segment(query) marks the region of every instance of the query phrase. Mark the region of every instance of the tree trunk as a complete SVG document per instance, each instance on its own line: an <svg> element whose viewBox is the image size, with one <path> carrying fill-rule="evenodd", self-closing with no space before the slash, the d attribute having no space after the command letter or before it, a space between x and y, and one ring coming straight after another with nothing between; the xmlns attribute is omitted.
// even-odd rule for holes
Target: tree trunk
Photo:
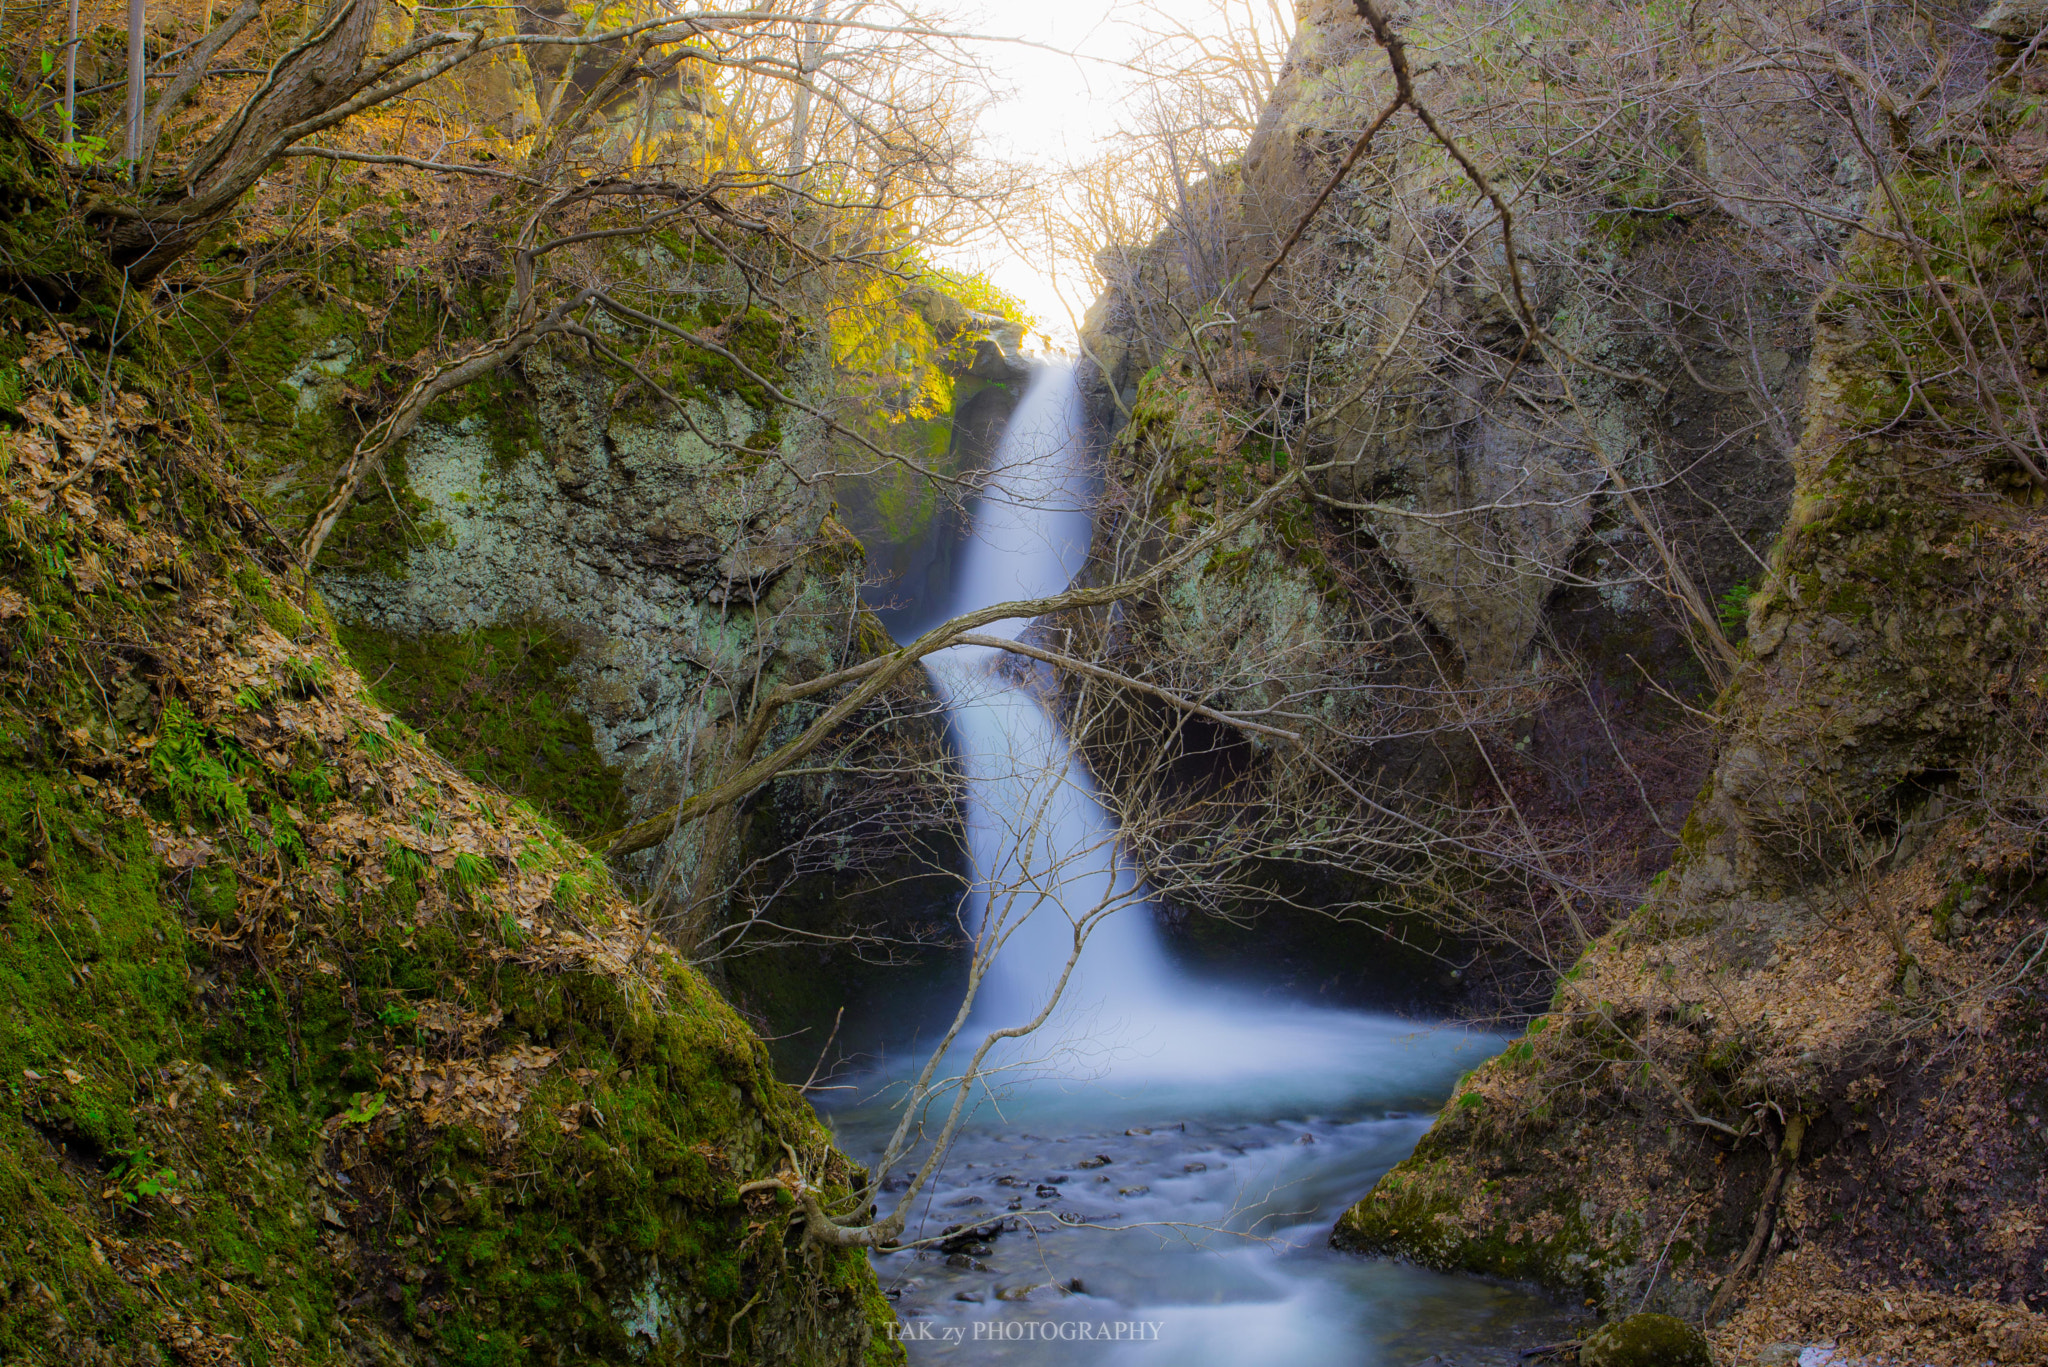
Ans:
<svg viewBox="0 0 2048 1367"><path fill-rule="evenodd" d="M146 91L145 48L145 0L128 0L127 100L123 156L139 164L144 154L141 144Z"/></svg>
<svg viewBox="0 0 2048 1367"><path fill-rule="evenodd" d="M377 0L336 0L309 37L277 62L236 116L202 149L182 174L183 196L167 203L135 207L101 202L93 210L117 220L108 238L111 262L134 282L148 281L189 251L229 213L291 142L294 126L347 102L356 92L356 77L375 30L378 8ZM141 84L131 80L131 100ZM135 0L132 14L139 15L141 0Z"/></svg>

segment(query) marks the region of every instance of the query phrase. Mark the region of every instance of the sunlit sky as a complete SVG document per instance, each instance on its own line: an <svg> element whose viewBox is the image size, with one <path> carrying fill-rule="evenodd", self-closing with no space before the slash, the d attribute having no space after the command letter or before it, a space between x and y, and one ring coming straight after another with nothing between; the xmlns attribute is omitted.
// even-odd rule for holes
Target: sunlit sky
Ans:
<svg viewBox="0 0 2048 1367"><path fill-rule="evenodd" d="M974 52L996 70L995 87L1016 92L984 114L980 126L983 153L1052 170L1083 160L1131 108L1142 78L1121 65L1142 54L1147 41L1141 27L1151 15L1194 26L1218 22L1209 0L1110 0L1030 0L983 6L967 0L955 12L962 29L1028 40L1045 48L1003 43L975 44ZM996 284L1025 301L1056 346L1072 346L1073 329L1092 301L1079 264L1024 258L991 242L953 254L947 263L982 271Z"/></svg>

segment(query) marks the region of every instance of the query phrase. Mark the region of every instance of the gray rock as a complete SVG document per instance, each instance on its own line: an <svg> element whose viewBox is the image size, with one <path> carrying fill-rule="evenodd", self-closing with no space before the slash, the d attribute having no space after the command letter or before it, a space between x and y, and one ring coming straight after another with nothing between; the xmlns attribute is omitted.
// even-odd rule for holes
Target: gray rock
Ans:
<svg viewBox="0 0 2048 1367"><path fill-rule="evenodd" d="M985 336L974 343L974 358L967 368L968 377L989 382L1016 382L1028 378L1031 368L1020 356L1007 352L994 337Z"/></svg>

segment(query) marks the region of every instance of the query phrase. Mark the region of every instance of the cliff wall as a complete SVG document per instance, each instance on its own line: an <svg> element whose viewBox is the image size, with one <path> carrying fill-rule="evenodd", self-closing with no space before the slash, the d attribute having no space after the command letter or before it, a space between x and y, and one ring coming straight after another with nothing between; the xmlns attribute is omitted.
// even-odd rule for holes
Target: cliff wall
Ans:
<svg viewBox="0 0 2048 1367"><path fill-rule="evenodd" d="M1310 496L1103 640L1134 670L1183 655L1182 692L1243 709L1273 703L1249 657L1223 653L1247 629L1264 658L1315 658L1294 705L1346 685L1352 732L1395 740L1404 657L1500 702L1445 727L1442 764L1374 790L1494 811L1515 795L1528 850L1592 839L1635 857L1600 922L1567 928L1549 1002L1516 1045L1466 1079L1419 1148L1339 1223L1338 1245L1442 1268L1534 1279L1618 1317L1646 1307L1710 1326L1718 1351L1744 1364L1817 1342L1913 1362L2033 1361L2043 1353L2042 951L2040 710L2044 150L2036 16L2011 8L1935 16L1917 38L1870 47L1821 10L1701 14L1701 32L1744 33L1750 51L1833 50L1829 78L1880 94L1915 81L1923 106L1806 98L1620 11L1522 14L1504 28L1448 7L1398 16L1421 96L1512 198L1540 347L1513 303L1495 217L1438 142L1413 130L1367 157L1303 237L1268 311L1202 278L1251 281L1391 87L1380 46L1342 9L1309 13L1277 102L1241 167L1205 187L1230 231L1210 240L1177 226L1141 253L1095 317L1116 515L1102 555L1142 555L1306 462ZM1740 96L1665 106L1659 135L1626 149L1557 109L1604 103L1632 55L1655 50L1666 73ZM1640 791L1655 821L1602 825L1592 783L1553 780L1591 761ZM1591 911L1589 864L1564 858L1520 884L1531 916L1553 896ZM1295 425L1255 418L1314 397L1310 366L1339 378ZM1537 133L1548 107L1579 141L1575 160ZM1658 735L1680 736L1693 755L1655 779ZM1147 322L1169 300L1217 341ZM1689 576L1731 650L1678 600ZM1387 744L1338 762L1361 785ZM1786 230L1806 212L1815 235L1788 252ZM1274 782L1270 793L1313 810L1314 794ZM1629 704L1631 674L1667 709ZM1585 699L1560 707L1559 666Z"/></svg>
<svg viewBox="0 0 2048 1367"><path fill-rule="evenodd" d="M1309 6L1271 104L1240 163L1186 189L1190 210L1146 247L1114 260L1084 340L1108 451L1096 563L1146 561L1298 469L1303 482L1229 553L1188 568L1159 599L1098 629L1119 667L1236 709L1316 698L1314 760L1285 745L1195 756L1197 766L1243 774L1270 804L1313 803L1316 818L1359 832L1374 822L1360 802L1316 798L1332 765L1421 819L1335 858L1275 862L1280 924L1335 907L1379 923L1390 910L1427 908L1405 937L1455 936L1442 973L1500 931L1531 895L1494 879L1570 883L1570 895L1537 891L1549 928L1521 947L1559 972L1554 944L1627 909L1665 860L1713 755L1713 733L1695 714L1726 681L1746 602L1789 503L1811 337L1810 306L1873 187L1851 133L1783 89L1729 78L1744 96L1661 110L1627 109L1630 62L1588 42L1583 12L1530 9L1504 30L1455 5L1400 16L1418 91L1515 196L1517 259L1529 310L1554 344L1536 345L1521 324L1494 211L1444 149L1407 115L1392 120L1311 220L1256 300L1245 296L1391 91L1386 57L1351 6ZM1520 121L1500 106L1502 91L1551 92L1613 113ZM1496 1001L1521 993L1531 979L1502 961ZM1172 750L1169 721L1148 726Z"/></svg>
<svg viewBox="0 0 2048 1367"><path fill-rule="evenodd" d="M2039 497L2008 449L1969 448L1942 419L1898 404L1906 357L1956 344L1942 311L1897 312L1900 296L1929 288L1887 216L1852 247L1839 286L1820 302L1794 508L1750 609L1750 651L1722 706L1727 738L1672 870L1636 914L1588 951L1523 1042L1471 1078L1418 1152L1344 1219L1338 1242L1451 1265L1537 1276L1619 1307L1644 1302L1701 1317L1727 1279L1759 1274L1749 1305L1721 1331L1729 1347L1835 1338L1852 1350L1904 1352L1921 1361L2028 1360L2045 1350L2040 1209L2048 1163L2039 1133L2042 1090L2040 707ZM1978 251L1990 269L2035 280L2042 265L2041 126L2023 101L2030 74L2000 132L2006 157L1970 177L1961 213L1924 180L1900 191L1917 233L1937 252ZM1979 296L1967 325L2029 338L2039 306ZM2039 405L2039 367L2004 401Z"/></svg>
<svg viewBox="0 0 2048 1367"><path fill-rule="evenodd" d="M526 798L573 835L600 836L660 810L727 764L737 717L761 691L859 662L890 642L863 595L886 607L951 548L978 447L952 441L953 405L972 396L982 427L998 426L1024 374L1016 325L925 284L869 298L812 300L828 326L746 305L743 271L710 244L659 235L615 262L623 277L729 345L737 363L684 345L640 355L636 376L579 345L542 348L437 405L355 501L323 555L319 581L347 647L381 698L473 778ZM220 282L172 315L170 342L209 387L246 464L253 499L277 526L297 527L319 503L370 410L390 401L402 362L424 346L459 347L487 335L504 288L494 260L421 263L422 186L390 175L332 196L333 226L313 248L274 241L260 218L211 255L207 271ZM959 861L949 764L936 702L919 677L847 728L848 762L898 781L852 784L816 774L775 782L722 829L708 870L695 826L622 866L662 903L667 933L683 935L749 1007L792 1026L826 1023L865 973L857 952L794 997L790 965L739 963L753 922L802 922L802 939L843 943L881 934L901 944L940 936ZM796 733L816 709L789 707L770 741ZM269 261L261 286L238 269ZM977 304L1003 306L995 295L962 288Z"/></svg>

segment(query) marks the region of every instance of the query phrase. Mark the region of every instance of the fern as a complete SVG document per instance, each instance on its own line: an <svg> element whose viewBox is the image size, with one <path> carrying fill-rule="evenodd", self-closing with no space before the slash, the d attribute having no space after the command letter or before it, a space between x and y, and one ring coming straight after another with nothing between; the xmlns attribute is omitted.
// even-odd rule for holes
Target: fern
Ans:
<svg viewBox="0 0 2048 1367"><path fill-rule="evenodd" d="M1718 602L1718 618L1724 633L1731 634L1746 627L1750 602L1755 592L1754 587L1746 583L1738 583L1721 596Z"/></svg>
<svg viewBox="0 0 2048 1367"><path fill-rule="evenodd" d="M177 699L171 699L163 707L158 738L150 757L151 771L183 809L246 834L251 829L250 801L234 769L247 767L246 756L230 744L226 761L207 746L208 731Z"/></svg>

